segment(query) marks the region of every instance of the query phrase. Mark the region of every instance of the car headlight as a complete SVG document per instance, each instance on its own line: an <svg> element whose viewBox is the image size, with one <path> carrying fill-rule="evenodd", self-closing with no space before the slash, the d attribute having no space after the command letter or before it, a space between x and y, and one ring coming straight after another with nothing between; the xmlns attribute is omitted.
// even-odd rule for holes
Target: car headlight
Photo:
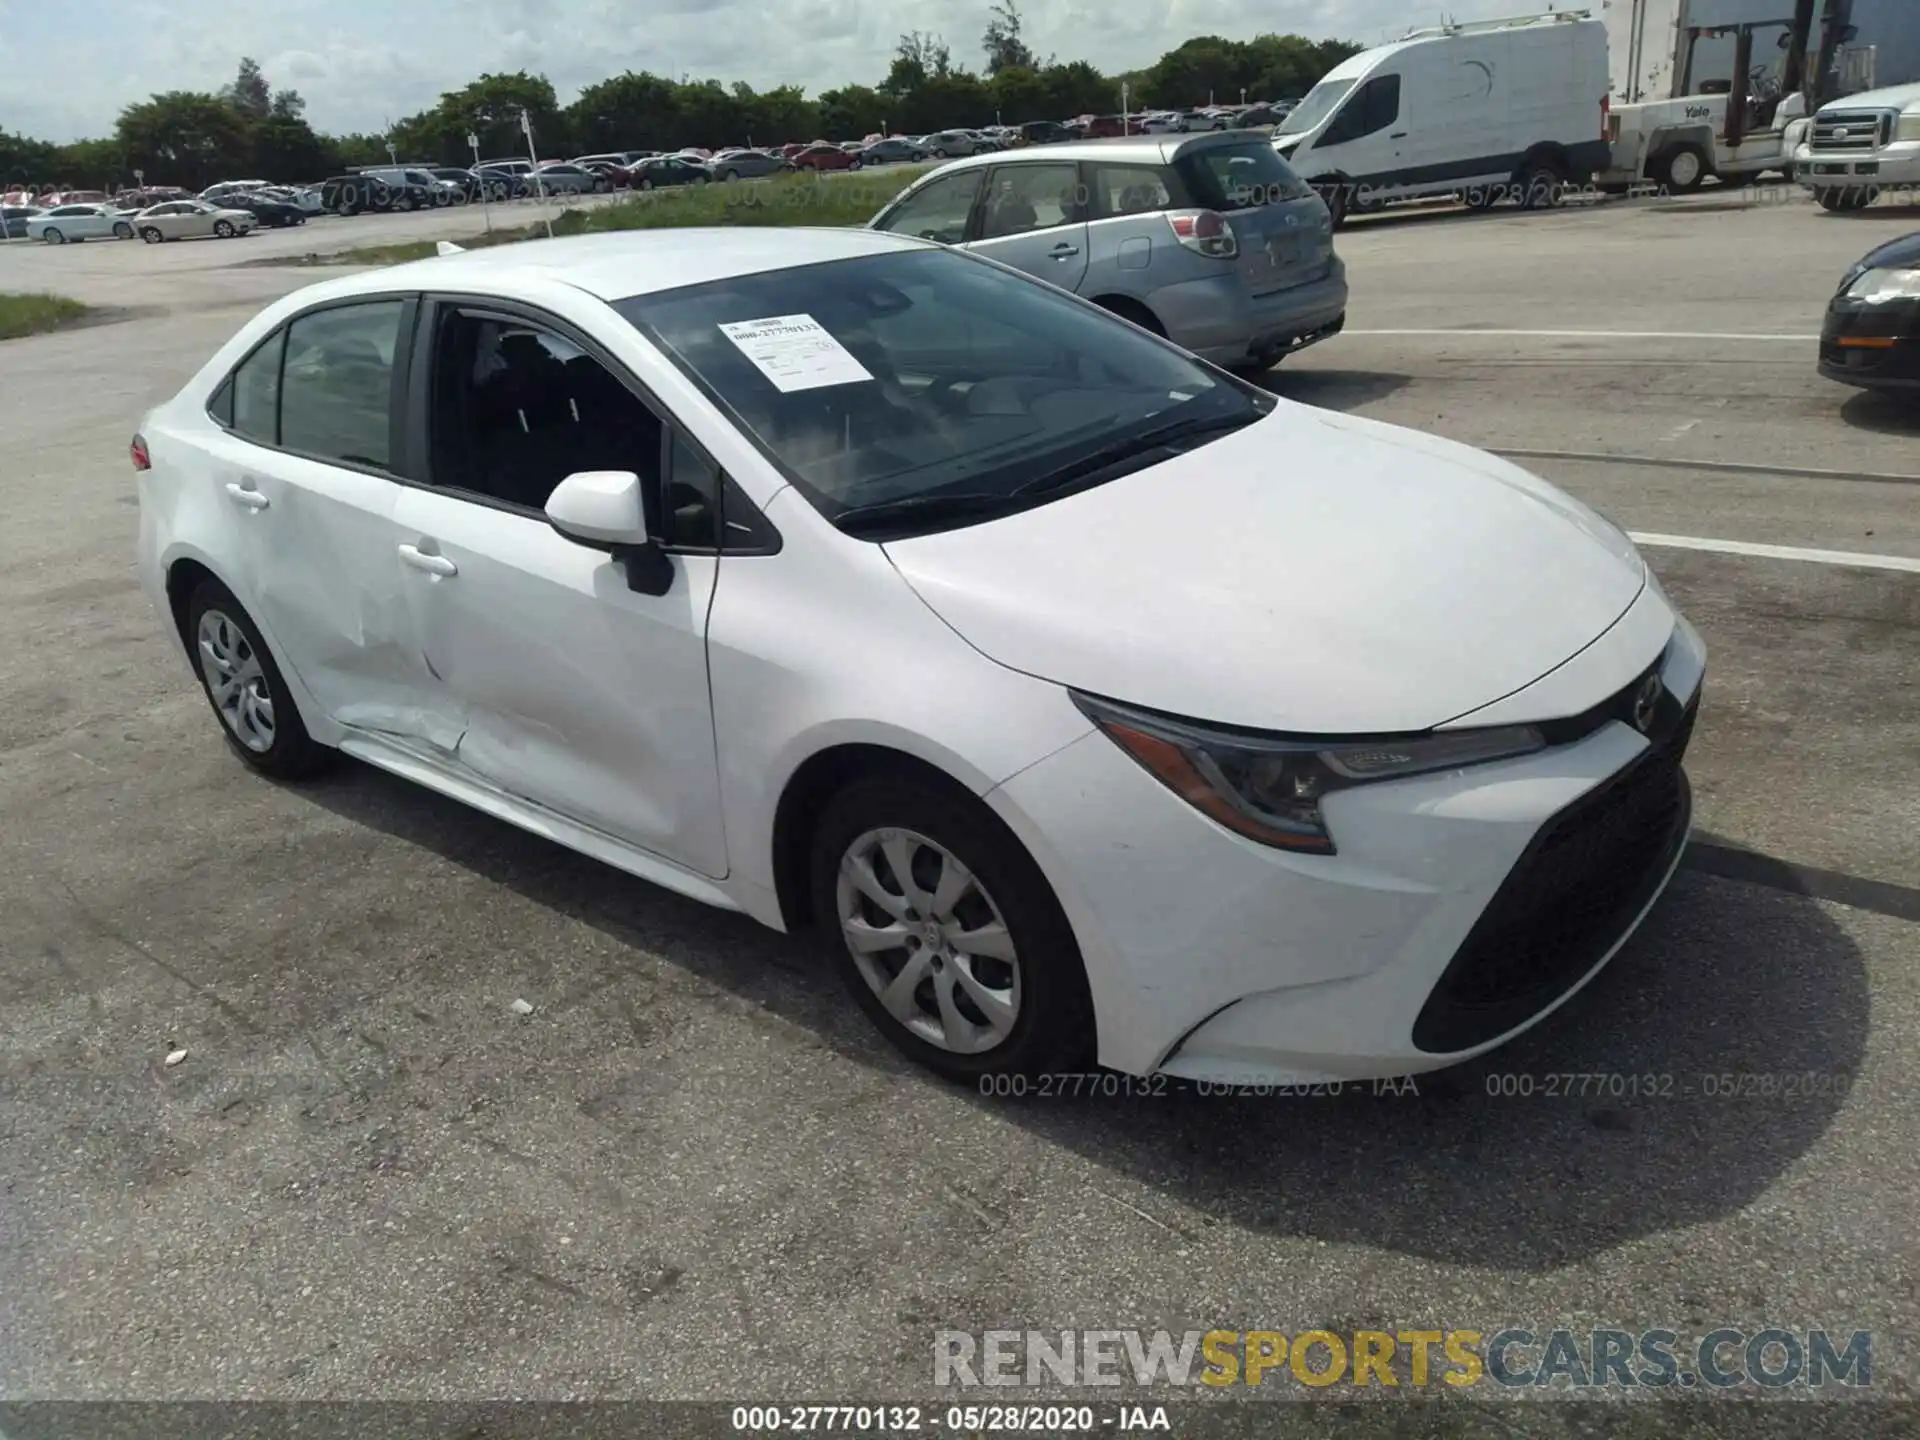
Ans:
<svg viewBox="0 0 1920 1440"><path fill-rule="evenodd" d="M1845 292L1848 297L1870 305L1920 299L1920 268L1891 269L1878 268L1864 270L1855 276L1847 286Z"/></svg>
<svg viewBox="0 0 1920 1440"><path fill-rule="evenodd" d="M1336 851L1321 812L1321 798L1334 791L1523 756L1546 748L1546 738L1535 726L1515 726L1398 736L1339 739L1258 734L1198 725L1071 692L1076 706L1110 739L1169 789L1221 825L1259 843L1299 853L1330 855Z"/></svg>
<svg viewBox="0 0 1920 1440"><path fill-rule="evenodd" d="M1920 112L1901 114L1897 120L1894 133L1894 140L1904 142L1920 141Z"/></svg>

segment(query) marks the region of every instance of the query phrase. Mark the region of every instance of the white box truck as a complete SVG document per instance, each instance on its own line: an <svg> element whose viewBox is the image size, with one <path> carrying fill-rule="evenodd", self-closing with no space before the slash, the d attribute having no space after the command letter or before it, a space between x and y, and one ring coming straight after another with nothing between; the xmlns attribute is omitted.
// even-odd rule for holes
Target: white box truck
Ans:
<svg viewBox="0 0 1920 1440"><path fill-rule="evenodd" d="M1411 199L1457 194L1479 209L1509 199L1535 209L1559 204L1569 184L1584 185L1611 160L1605 125L1609 83L1607 38L1604 24L1584 12L1556 12L1413 31L1400 40L1356 54L1330 71L1276 129L1273 143L1281 155L1322 193L1338 225L1349 214Z"/></svg>

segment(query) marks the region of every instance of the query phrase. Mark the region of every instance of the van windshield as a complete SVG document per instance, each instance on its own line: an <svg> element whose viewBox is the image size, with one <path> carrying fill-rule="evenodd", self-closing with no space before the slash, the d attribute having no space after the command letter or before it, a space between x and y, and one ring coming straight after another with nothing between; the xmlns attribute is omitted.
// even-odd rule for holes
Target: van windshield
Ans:
<svg viewBox="0 0 1920 1440"><path fill-rule="evenodd" d="M1338 104L1355 85L1357 76L1348 78L1324 80L1315 86L1300 104L1291 111L1276 129L1276 135L1298 134L1311 130L1327 118Z"/></svg>

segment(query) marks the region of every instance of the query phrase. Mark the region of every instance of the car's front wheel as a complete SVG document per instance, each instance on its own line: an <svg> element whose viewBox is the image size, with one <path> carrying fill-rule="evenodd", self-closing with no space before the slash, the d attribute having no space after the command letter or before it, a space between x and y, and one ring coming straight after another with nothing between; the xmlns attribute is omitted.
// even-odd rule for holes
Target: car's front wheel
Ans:
<svg viewBox="0 0 1920 1440"><path fill-rule="evenodd" d="M219 238L232 238L236 232L235 227L231 222L224 220L217 221L213 228L214 235Z"/></svg>
<svg viewBox="0 0 1920 1440"><path fill-rule="evenodd" d="M331 761L334 753L310 739L280 671L249 616L227 588L210 579L203 581L189 602L185 631L203 688L234 751L252 768L277 778L294 779L315 773Z"/></svg>
<svg viewBox="0 0 1920 1440"><path fill-rule="evenodd" d="M56 245L66 244L66 237L57 227L48 227L43 233L43 239L47 244Z"/></svg>
<svg viewBox="0 0 1920 1440"><path fill-rule="evenodd" d="M882 775L854 782L829 801L815 832L811 872L813 913L836 966L857 1000L887 1037L910 1058L950 1078L971 1082L987 1075L1063 1071L1086 1066L1094 1051L1094 1021L1085 975L1072 929L1038 866L996 816L973 798L909 775Z"/></svg>
<svg viewBox="0 0 1920 1440"><path fill-rule="evenodd" d="M164 238L162 231L153 225L140 229L140 237L145 243L152 244L161 243Z"/></svg>

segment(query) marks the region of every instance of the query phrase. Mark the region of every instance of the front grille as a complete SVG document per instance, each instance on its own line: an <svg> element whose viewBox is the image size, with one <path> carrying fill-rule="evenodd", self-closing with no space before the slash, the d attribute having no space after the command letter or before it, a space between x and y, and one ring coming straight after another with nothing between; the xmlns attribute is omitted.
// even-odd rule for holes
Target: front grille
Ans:
<svg viewBox="0 0 1920 1440"><path fill-rule="evenodd" d="M1660 886L1688 832L1692 797L1681 765L1697 717L1698 695L1686 709L1657 721L1652 745L1624 770L1559 813L1536 835L1448 966L1417 1018L1411 1038L1418 1049L1435 1054L1466 1050L1496 1038L1540 1012L1580 980L1621 937Z"/></svg>
<svg viewBox="0 0 1920 1440"><path fill-rule="evenodd" d="M1863 111L1838 113L1817 118L1812 128L1812 150L1816 153L1861 153L1874 151L1890 143L1896 117L1890 112Z"/></svg>

